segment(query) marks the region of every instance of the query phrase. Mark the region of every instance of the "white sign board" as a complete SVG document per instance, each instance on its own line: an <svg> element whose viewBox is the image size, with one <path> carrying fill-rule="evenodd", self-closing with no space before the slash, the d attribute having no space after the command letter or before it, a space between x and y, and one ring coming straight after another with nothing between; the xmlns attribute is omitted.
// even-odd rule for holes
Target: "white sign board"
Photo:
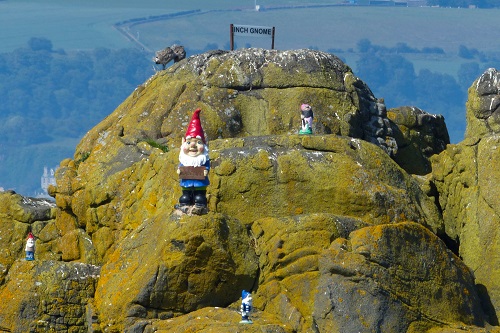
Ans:
<svg viewBox="0 0 500 333"><path fill-rule="evenodd" d="M238 25L230 24L230 49L234 51L234 37L235 35L239 36L268 37L272 40L271 44L271 48L274 49L274 45L275 27L256 26L242 25Z"/></svg>
<svg viewBox="0 0 500 333"><path fill-rule="evenodd" d="M232 31L234 35L245 36L266 37L272 38L273 34L273 27L258 26L240 25L233 25L232 27Z"/></svg>

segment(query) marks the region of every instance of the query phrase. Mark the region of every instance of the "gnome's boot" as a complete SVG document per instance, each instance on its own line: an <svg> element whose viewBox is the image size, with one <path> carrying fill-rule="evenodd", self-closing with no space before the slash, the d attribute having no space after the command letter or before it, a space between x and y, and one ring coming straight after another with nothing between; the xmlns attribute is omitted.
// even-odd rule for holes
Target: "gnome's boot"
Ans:
<svg viewBox="0 0 500 333"><path fill-rule="evenodd" d="M197 190L199 191L194 191L194 201L195 205L192 212L194 214L199 214L197 215L205 214L208 212L207 205L206 190Z"/></svg>
<svg viewBox="0 0 500 333"><path fill-rule="evenodd" d="M193 191L191 190L183 190L183 194L182 195L179 199L179 204L175 205L175 208L180 210L184 213L188 213L190 207L193 203Z"/></svg>

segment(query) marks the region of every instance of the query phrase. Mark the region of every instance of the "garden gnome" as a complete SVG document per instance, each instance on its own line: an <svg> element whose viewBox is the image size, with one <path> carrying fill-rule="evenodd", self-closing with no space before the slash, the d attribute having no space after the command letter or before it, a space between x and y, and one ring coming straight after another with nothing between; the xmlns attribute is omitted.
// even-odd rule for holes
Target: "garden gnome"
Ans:
<svg viewBox="0 0 500 333"><path fill-rule="evenodd" d="M252 310L252 298L250 292L243 290L242 292L242 296L241 311L242 319L239 323L246 324L252 324L252 322L249 318L249 315Z"/></svg>
<svg viewBox="0 0 500 333"><path fill-rule="evenodd" d="M28 261L32 261L36 258L34 258L35 246L35 240L33 235L30 231L26 242L25 253L26 251L26 258L24 258Z"/></svg>
<svg viewBox="0 0 500 333"><path fill-rule="evenodd" d="M177 170L180 178L180 185L182 189L182 195L179 199L179 203L174 207L184 213L201 215L207 213L207 206L206 189L209 184L208 175L210 167L210 162L208 154L208 149L200 120L200 109L196 109L189 124L184 139L183 137L179 157L180 163Z"/></svg>
<svg viewBox="0 0 500 333"><path fill-rule="evenodd" d="M302 104L301 107L301 129L299 130L299 134L312 134L312 133L313 112L311 106L308 104Z"/></svg>

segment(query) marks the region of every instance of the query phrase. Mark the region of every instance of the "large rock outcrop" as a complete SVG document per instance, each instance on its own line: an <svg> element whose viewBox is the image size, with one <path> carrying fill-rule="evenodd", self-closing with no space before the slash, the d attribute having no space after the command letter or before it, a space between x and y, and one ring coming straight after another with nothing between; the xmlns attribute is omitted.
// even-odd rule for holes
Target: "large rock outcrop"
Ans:
<svg viewBox="0 0 500 333"><path fill-rule="evenodd" d="M483 328L495 323L498 278L487 281L480 267L473 266L473 246L486 239L464 231L479 229L478 215L471 214L464 205L451 202L473 194L473 176L466 163L449 158L454 149L462 149L472 158L469 148L444 148L447 142L445 133L435 140L429 137L446 128L440 118L416 109L386 110L383 101L374 97L369 88L334 55L308 50L281 51L247 50L210 52L185 59L152 77L80 141L73 159L63 160L56 174L57 185L49 190L57 205L32 218L27 207L18 203L24 198L12 193L0 194L2 236L9 229L9 246L2 245L3 278L0 288L2 299L13 299L0 306L0 330L15 332L138 332L378 332L494 332L495 328ZM199 107L212 162L208 192L209 214L201 216L175 215L173 207L181 193L176 172L179 143L193 110ZM253 325L238 326L241 289L251 290L254 297ZM300 122L299 104L309 102L315 110L314 135L297 135ZM36 262L22 260L25 235L30 228L37 238ZM415 151L417 167L406 161ZM457 147L473 147L483 138ZM493 223L487 230L495 241ZM471 218L467 225L461 224L465 215ZM452 178L447 175L460 171L464 173ZM398 151L398 142L406 152Z"/></svg>
<svg viewBox="0 0 500 333"><path fill-rule="evenodd" d="M466 139L460 144L450 146L440 154L432 158L433 169L432 177L439 193L439 203L443 212L446 234L459 245L459 255L474 272L477 284L483 295L484 306L490 316L490 321L498 325L498 314L500 310L500 263L498 255L500 243L498 231L500 227L500 195L497 184L500 180L499 166L500 162L500 153L498 149L500 142L499 132L500 124L499 112L500 90L500 75L495 69L488 69L474 82L469 90L466 114L467 118Z"/></svg>

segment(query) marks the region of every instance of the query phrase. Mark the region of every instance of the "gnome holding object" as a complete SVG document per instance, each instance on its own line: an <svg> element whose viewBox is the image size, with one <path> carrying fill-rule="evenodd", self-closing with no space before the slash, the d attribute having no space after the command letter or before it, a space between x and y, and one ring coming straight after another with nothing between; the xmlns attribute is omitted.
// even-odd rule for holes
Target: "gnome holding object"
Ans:
<svg viewBox="0 0 500 333"><path fill-rule="evenodd" d="M30 231L26 242L25 253L26 251L26 256L25 260L30 261L36 260L35 259L34 255L35 249L35 240L33 235Z"/></svg>
<svg viewBox="0 0 500 333"><path fill-rule="evenodd" d="M245 290L242 291L242 296L241 311L242 319L239 323L248 324L252 324L253 322L249 319L249 315L252 310L252 300L251 293Z"/></svg>
<svg viewBox="0 0 500 333"><path fill-rule="evenodd" d="M207 206L206 189L209 184L208 175L210 167L210 162L208 154L208 149L199 116L201 109L196 109L189 124L184 139L183 137L179 157L180 163L177 172L180 178L180 185L182 188L182 195L179 199L179 203L174 207L183 213L200 215L208 212Z"/></svg>
<svg viewBox="0 0 500 333"><path fill-rule="evenodd" d="M312 130L313 114L312 107L308 104L302 104L301 107L301 129L299 130L299 134L312 134Z"/></svg>

